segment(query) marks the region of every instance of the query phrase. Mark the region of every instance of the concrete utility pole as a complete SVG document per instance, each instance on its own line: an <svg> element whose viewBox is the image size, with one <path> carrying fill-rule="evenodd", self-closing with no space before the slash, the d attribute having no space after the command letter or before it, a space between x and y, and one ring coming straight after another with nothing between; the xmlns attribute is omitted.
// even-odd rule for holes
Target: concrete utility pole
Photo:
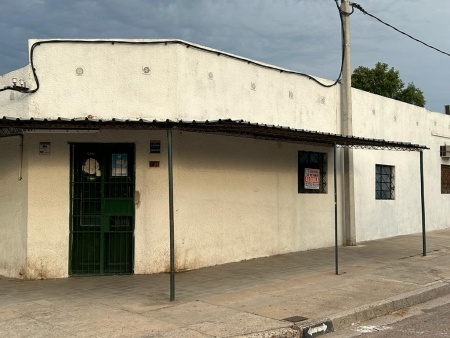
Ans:
<svg viewBox="0 0 450 338"><path fill-rule="evenodd" d="M341 0L341 10L343 13L343 22L342 47L344 50L344 55L342 79L341 90L341 133L347 135L353 135L352 124L352 108L351 85L351 73L350 34L350 16L344 13L350 13L350 7L349 0ZM345 244L351 246L356 245L355 212L354 179L353 154L353 150L349 148L344 148L344 217L345 239Z"/></svg>

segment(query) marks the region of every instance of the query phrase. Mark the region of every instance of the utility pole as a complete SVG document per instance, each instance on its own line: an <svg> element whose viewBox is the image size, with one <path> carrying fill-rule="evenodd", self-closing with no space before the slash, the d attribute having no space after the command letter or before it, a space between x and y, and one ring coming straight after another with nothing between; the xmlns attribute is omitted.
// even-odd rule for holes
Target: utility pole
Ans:
<svg viewBox="0 0 450 338"><path fill-rule="evenodd" d="M341 133L345 135L353 135L352 120L352 108L351 85L351 70L350 37L350 16L345 13L350 13L350 7L349 0L341 0L341 13L343 21L342 46L344 54L342 79L341 88ZM350 148L344 148L344 198L344 218L345 240L345 244L349 246L356 245L355 210L354 181L353 150Z"/></svg>

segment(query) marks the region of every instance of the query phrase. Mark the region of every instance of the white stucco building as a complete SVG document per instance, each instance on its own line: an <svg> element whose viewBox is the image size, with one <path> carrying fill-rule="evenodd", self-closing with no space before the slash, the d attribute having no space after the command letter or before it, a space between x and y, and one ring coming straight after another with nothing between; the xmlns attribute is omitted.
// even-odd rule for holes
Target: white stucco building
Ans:
<svg viewBox="0 0 450 338"><path fill-rule="evenodd" d="M170 270L170 200L173 205L175 270L183 270L334 245L335 208L334 203L334 143L360 146L364 138L374 139L371 147L396 148L401 142L412 143L401 149L421 150L420 144L430 149L423 152L427 230L450 227L446 210L450 200L448 183L449 159L440 155L440 147L450 142L450 116L353 89L353 138L341 136L340 85L325 88L304 75L178 40L136 40L106 41L30 40L30 65L2 76L0 82L0 141L0 275L27 279L65 277L72 274L155 273ZM422 231L419 158L417 151L353 149L355 235L358 242ZM336 153L339 244L345 243L342 186L342 148ZM170 182L173 186L173 199L169 196ZM173 162L168 160L169 145Z"/></svg>

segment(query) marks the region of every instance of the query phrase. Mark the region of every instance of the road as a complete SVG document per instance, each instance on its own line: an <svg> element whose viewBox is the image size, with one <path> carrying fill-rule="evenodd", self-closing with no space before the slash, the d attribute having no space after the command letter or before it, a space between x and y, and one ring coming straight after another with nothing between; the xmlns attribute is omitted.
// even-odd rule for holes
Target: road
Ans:
<svg viewBox="0 0 450 338"><path fill-rule="evenodd" d="M356 324L350 328L340 331L328 334L323 336L325 338L349 338L353 337L374 338L414 338L418 337L437 338L450 337L450 301L450 295L436 299L392 314L365 322Z"/></svg>

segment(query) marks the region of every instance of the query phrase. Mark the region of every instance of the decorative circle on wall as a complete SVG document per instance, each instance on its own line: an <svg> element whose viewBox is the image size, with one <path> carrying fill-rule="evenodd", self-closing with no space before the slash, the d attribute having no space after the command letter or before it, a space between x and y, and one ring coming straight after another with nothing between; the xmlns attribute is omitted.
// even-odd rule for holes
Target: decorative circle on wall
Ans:
<svg viewBox="0 0 450 338"><path fill-rule="evenodd" d="M79 75L83 75L84 71L83 68L79 67L76 69L76 75L81 76Z"/></svg>
<svg viewBox="0 0 450 338"><path fill-rule="evenodd" d="M146 67L148 66L142 68L143 75L144 74L148 75L150 72L150 67Z"/></svg>

